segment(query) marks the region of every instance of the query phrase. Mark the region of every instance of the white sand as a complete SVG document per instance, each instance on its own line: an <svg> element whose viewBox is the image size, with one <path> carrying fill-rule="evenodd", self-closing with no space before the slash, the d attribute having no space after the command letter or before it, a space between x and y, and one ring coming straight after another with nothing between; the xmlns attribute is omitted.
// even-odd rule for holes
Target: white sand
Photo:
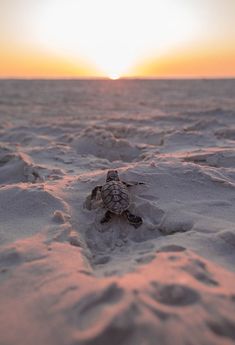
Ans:
<svg viewBox="0 0 235 345"><path fill-rule="evenodd" d="M235 85L235 81L136 81L46 81L0 81L0 88L0 296L0 345L172 345L229 345L235 343ZM131 198L130 210L143 218L143 225L137 229L129 225L125 218L116 216L107 224L101 226L100 221L105 211L99 200L90 204L89 196L93 187L104 183L107 169L118 169L121 179L146 183L130 188Z"/></svg>

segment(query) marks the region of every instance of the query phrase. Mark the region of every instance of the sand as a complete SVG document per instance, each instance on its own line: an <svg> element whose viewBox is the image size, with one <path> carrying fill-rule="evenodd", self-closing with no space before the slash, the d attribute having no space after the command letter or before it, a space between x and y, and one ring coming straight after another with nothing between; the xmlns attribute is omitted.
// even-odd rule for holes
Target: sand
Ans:
<svg viewBox="0 0 235 345"><path fill-rule="evenodd" d="M0 345L169 345L173 344L186 345L229 345L235 343L235 90L235 80L155 81L133 80L101 81L19 81L0 81L0 306ZM121 180L145 183L130 188L131 201L130 210L143 218L143 225L136 229L128 223L125 217L114 216L110 222L101 226L100 221L105 211L99 198L91 203L90 192L95 186L104 184L108 169L118 169Z"/></svg>

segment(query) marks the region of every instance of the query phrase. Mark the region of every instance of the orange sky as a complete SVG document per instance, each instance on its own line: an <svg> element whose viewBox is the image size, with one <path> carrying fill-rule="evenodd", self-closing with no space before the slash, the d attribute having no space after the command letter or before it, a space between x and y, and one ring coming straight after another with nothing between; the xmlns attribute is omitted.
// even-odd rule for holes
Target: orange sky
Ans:
<svg viewBox="0 0 235 345"><path fill-rule="evenodd" d="M0 0L0 77L101 77L204 77L235 77L235 0L229 0L88 0Z"/></svg>

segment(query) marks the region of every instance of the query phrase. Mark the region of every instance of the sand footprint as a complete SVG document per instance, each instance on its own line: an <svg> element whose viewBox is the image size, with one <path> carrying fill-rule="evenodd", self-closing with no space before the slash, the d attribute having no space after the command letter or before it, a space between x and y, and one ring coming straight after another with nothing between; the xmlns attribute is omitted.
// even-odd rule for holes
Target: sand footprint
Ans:
<svg viewBox="0 0 235 345"><path fill-rule="evenodd" d="M225 337L235 340L235 323L227 319L224 318L217 321L208 321L207 324L211 331L215 334L221 337Z"/></svg>
<svg viewBox="0 0 235 345"><path fill-rule="evenodd" d="M181 252L186 250L186 248L178 245L172 244L173 245L168 245L160 247L157 251L158 252Z"/></svg>
<svg viewBox="0 0 235 345"><path fill-rule="evenodd" d="M156 282L152 282L151 285L152 285L154 289L151 295L153 299L160 303L172 306L180 306L180 307L184 306L191 305L197 302L200 298L199 294L194 290L186 286L178 284L160 285L160 284Z"/></svg>
<svg viewBox="0 0 235 345"><path fill-rule="evenodd" d="M212 286L216 286L220 285L212 278L212 276L208 270L206 265L203 261L196 259L190 259L188 264L183 267L183 271L184 270L187 272L197 280L201 283Z"/></svg>
<svg viewBox="0 0 235 345"><path fill-rule="evenodd" d="M134 336L137 320L140 313L140 309L136 302L125 297L124 290L115 283L112 283L103 290L87 295L68 311L69 324L74 323L77 330L76 335L76 344L85 345L101 345L110 344L114 345L127 344L136 344L136 339Z"/></svg>
<svg viewBox="0 0 235 345"><path fill-rule="evenodd" d="M123 289L119 287L115 282L103 290L96 293L90 294L86 296L76 304L68 312L69 317L74 324L81 330L92 329L93 326L96 327L98 320L102 320L103 323L109 323L111 314L116 313L115 308L112 307L119 302L123 297L124 293Z"/></svg>

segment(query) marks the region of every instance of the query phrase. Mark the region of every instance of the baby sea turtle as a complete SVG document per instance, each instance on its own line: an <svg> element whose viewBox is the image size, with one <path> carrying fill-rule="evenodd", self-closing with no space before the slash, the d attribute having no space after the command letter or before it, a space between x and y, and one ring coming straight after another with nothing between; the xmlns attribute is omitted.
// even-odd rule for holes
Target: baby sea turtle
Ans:
<svg viewBox="0 0 235 345"><path fill-rule="evenodd" d="M144 184L139 182L129 183L120 180L118 174L118 170L110 170L107 172L106 183L102 186L96 186L92 191L91 196L91 200L95 199L98 191L100 191L102 200L104 205L107 210L104 216L101 220L101 224L108 222L111 218L113 214L120 215L125 214L130 224L137 228L142 224L142 218L138 216L134 215L128 210L130 205L130 197L128 187L139 184Z"/></svg>

